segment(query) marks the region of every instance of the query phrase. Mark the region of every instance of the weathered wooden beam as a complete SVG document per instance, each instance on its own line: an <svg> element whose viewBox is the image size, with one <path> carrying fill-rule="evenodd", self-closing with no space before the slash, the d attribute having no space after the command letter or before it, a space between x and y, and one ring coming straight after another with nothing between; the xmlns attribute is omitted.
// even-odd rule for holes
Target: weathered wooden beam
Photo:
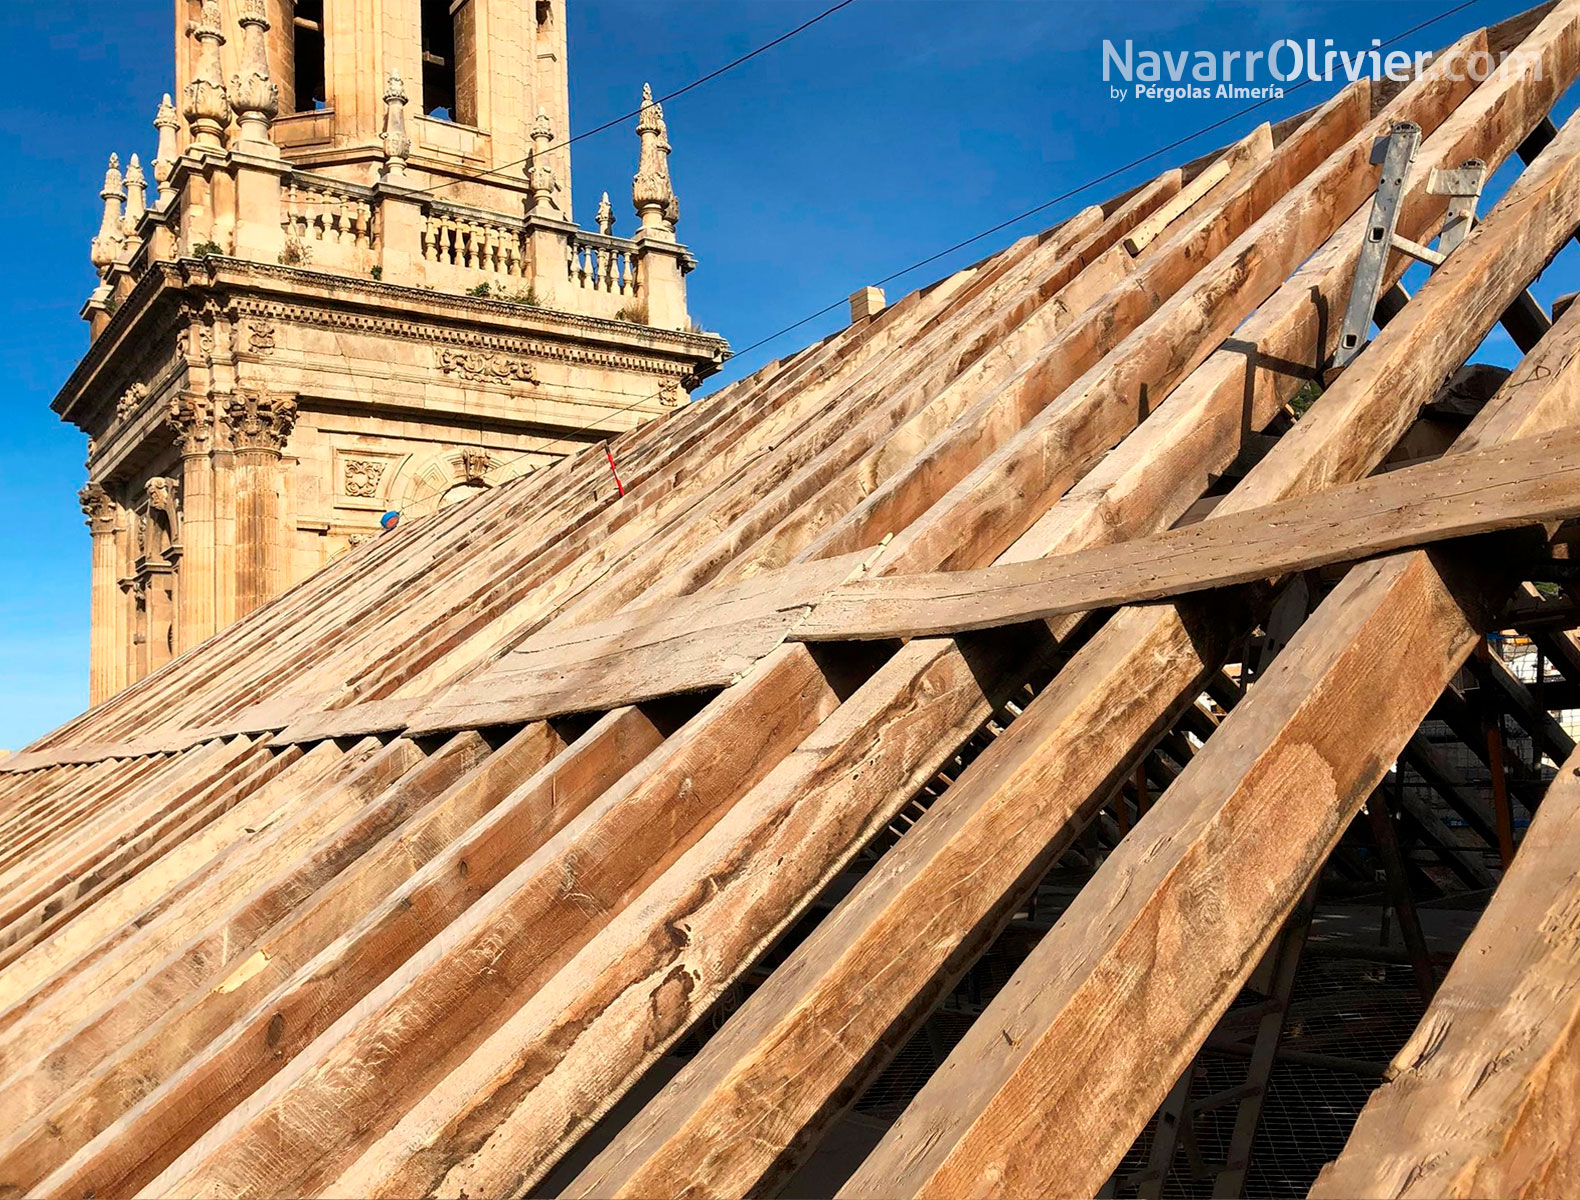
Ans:
<svg viewBox="0 0 1580 1200"><path fill-rule="evenodd" d="M1545 707L1541 706L1525 684L1515 677L1504 662L1489 652L1473 657L1469 668L1484 688L1495 697L1494 706L1509 711L1531 736L1536 746L1556 763L1562 763L1574 752L1575 742Z"/></svg>
<svg viewBox="0 0 1580 1200"><path fill-rule="evenodd" d="M409 735L416 735L590 711L603 711L657 697L728 687L742 679L755 663L779 646L816 600L861 570L861 553L792 566L735 584L638 608L586 624L552 627L530 638L479 675L440 697L406 723Z"/></svg>
<svg viewBox="0 0 1580 1200"><path fill-rule="evenodd" d="M568 748L543 724L530 726L449 788L263 940L241 966L118 1049L98 1048L93 1072L81 1085L44 1104L31 1094L26 1121L0 1143L0 1180L34 1181L42 1190L62 1193L130 1194L151 1180L213 1121L265 1082L290 1059L662 742L664 729L639 710L625 709L604 717ZM114 1121L114 1134L93 1140Z"/></svg>
<svg viewBox="0 0 1580 1200"><path fill-rule="evenodd" d="M1575 1113L1580 1091L1580 924L1580 886L1573 866L1580 857L1580 756L1566 760L1533 821L1508 873L1462 950L1413 1037L1394 1059L1387 1081L1371 1096L1339 1158L1324 1169L1311 1193L1312 1197L1389 1196L1407 1197L1558 1196L1580 1192L1580 1122Z"/></svg>
<svg viewBox="0 0 1580 1200"><path fill-rule="evenodd" d="M1172 224L1216 187L1228 179L1236 162L1264 160L1272 154L1274 147L1271 125L1264 123L1223 154L1135 228L1121 243L1132 257L1138 256Z"/></svg>
<svg viewBox="0 0 1580 1200"><path fill-rule="evenodd" d="M982 814L974 812L957 782L906 840L908 844L933 822L978 822L983 841L940 842L948 851L915 850L917 870L937 866L933 879L883 872L883 887L917 902L888 907L877 901L864 917L848 916L847 940L823 951L853 968L820 974L798 950L785 992L747 1002L760 1026L729 1044L753 1057L749 1064L721 1049L709 1070L656 1103L575 1185L582 1194L640 1194L694 1187L711 1193L736 1194L766 1185L781 1159L817 1137L823 1115L843 1103L904 1035L903 1013L925 1010L938 973L963 937L989 936L995 906L1017 878L1036 878L1024 855L1040 855L1050 838L1073 838L1083 796L1100 803L1133 747L1152 735L1125 732L1166 718L1176 672L1183 683L1177 699L1188 703L1198 679L1211 676L1174 608L1149 614L1128 609L1066 667L1057 681L972 768L993 772L1004 787L976 793L1004 806ZM1065 728L1041 756L1012 757L1015 730L1039 711L1047 712L1045 732ZM1138 644L1153 646L1148 672L1157 673L1158 689L1140 692L1128 658ZM821 1014L839 1011L840 1039L835 1045L817 1033ZM859 1002L824 1009L819 998L859 986ZM1060 706L1093 704L1085 715L1060 713ZM1572 38L1559 76L1573 75ZM1500 123L1525 117L1493 105ZM1160 652L1173 636L1183 640L1171 653ZM952 880L951 870L966 872L968 886ZM1152 505L1162 502L1155 488L1144 495ZM741 1137L716 1136L726 1128L742 1131ZM883 987L871 988L858 981L882 979ZM945 928L919 924L919 914ZM1109 736L1108 721L1125 723ZM1025 789L1008 787L1011 780L1025 780ZM727 1028L709 1046L731 1037ZM862 889L879 886L875 874Z"/></svg>
<svg viewBox="0 0 1580 1200"><path fill-rule="evenodd" d="M408 1108L429 1102L450 1071L514 1020L517 1011L684 851L695 843L840 705L839 672L825 673L805 647L783 647L763 661L748 679L721 695L453 921L445 936L425 944L344 1018L343 1036L297 1054L274 1085L274 1102L261 1114L242 1108L228 1115L151 1185L154 1190L194 1194L208 1178L224 1193L263 1195L320 1190L390 1129Z"/></svg>
<svg viewBox="0 0 1580 1200"><path fill-rule="evenodd" d="M1183 1063L1201 1042L1348 821L1476 642L1482 584L1434 552L1415 551L1354 569L1177 782L1123 844L848 1184L845 1195L1076 1194L1101 1184ZM1254 501L1327 478L1348 459L1357 475L1377 461L1451 357L1469 352L1495 319L1504 295L1529 277L1492 280L1503 243L1494 231L1535 238L1517 272L1533 271L1580 220L1580 122L1571 121L1550 155L1522 179L1481 231L1483 252L1448 263L1331 392L1235 492ZM1464 448L1562 426L1580 401L1563 361L1580 338L1577 321L1544 341L1542 361L1527 360L1456 445ZM1449 311L1424 300L1452 296L1463 283L1447 272L1473 272L1482 304ZM1350 449L1310 453L1341 428ZM1160 1004L1148 981L1169 979L1171 1001ZM1561 197L1559 216L1541 221L1544 200ZM1372 392L1385 379L1404 386L1405 396ZM1310 798L1299 806L1285 804L1291 786Z"/></svg>
<svg viewBox="0 0 1580 1200"><path fill-rule="evenodd" d="M953 633L1159 599L1282 575L1328 564L1360 560L1414 545L1535 524L1580 514L1580 439L1567 429L1539 437L1440 460L1151 537L1051 558L959 572L858 579L835 589L795 627L792 638L807 641L902 638Z"/></svg>

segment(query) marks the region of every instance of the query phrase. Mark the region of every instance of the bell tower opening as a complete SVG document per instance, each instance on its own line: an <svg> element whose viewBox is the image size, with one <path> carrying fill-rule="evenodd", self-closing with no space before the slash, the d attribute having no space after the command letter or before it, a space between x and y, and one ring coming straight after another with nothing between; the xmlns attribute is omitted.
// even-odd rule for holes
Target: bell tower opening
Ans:
<svg viewBox="0 0 1580 1200"><path fill-rule="evenodd" d="M293 46L294 68L294 107L296 112L313 112L327 107L326 46L324 32L324 0L296 0L294 7L294 33Z"/></svg>
<svg viewBox="0 0 1580 1200"><path fill-rule="evenodd" d="M422 0L421 17L422 84L422 108L425 114L447 120L460 120L457 111L456 31L450 0Z"/></svg>

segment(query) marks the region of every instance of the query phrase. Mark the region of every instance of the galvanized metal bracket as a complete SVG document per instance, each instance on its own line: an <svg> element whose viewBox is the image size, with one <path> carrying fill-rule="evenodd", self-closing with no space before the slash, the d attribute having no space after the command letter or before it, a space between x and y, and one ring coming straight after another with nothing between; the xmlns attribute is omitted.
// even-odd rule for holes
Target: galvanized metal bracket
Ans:
<svg viewBox="0 0 1580 1200"><path fill-rule="evenodd" d="M1335 357L1335 367L1346 367L1364 348L1381 291L1388 254L1393 247L1403 187L1421 140L1421 127L1413 122L1395 123L1386 138L1379 139L1373 146L1372 162L1382 164L1382 170L1369 218Z"/></svg>

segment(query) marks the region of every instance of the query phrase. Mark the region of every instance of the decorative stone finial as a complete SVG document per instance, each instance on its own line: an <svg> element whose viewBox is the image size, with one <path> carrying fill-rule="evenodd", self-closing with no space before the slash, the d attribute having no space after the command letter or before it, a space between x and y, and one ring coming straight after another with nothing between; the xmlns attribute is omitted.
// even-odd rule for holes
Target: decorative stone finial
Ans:
<svg viewBox="0 0 1580 1200"><path fill-rule="evenodd" d="M119 258L124 249L126 241L126 229L121 206L124 198L123 179L118 154L111 153L101 196L104 206L100 229L91 246L90 260L103 278L107 279L109 269Z"/></svg>
<svg viewBox="0 0 1580 1200"><path fill-rule="evenodd" d="M398 72L390 71L383 99L386 105L385 128L381 136L385 144L386 169L384 177L398 183L404 179L408 159L412 149L412 141L407 132L406 121L406 107L409 98L402 78Z"/></svg>
<svg viewBox="0 0 1580 1200"><path fill-rule="evenodd" d="M154 122L159 137L153 167L153 174L158 186L158 203L162 206L176 196L176 190L171 182L178 154L177 137L180 125L170 94L166 93L163 97Z"/></svg>
<svg viewBox="0 0 1580 1200"><path fill-rule="evenodd" d="M548 153L555 136L552 123L546 111L540 108L531 128L532 149L526 168L527 179L532 195L531 211L534 215L551 217L557 215L558 208L554 195L557 185L555 174L548 161Z"/></svg>
<svg viewBox="0 0 1580 1200"><path fill-rule="evenodd" d="M240 141L253 151L277 155L270 132L279 110L279 87L271 80L267 58L266 35L271 26L265 14L264 0L242 0L238 22L242 29L241 71L232 77L228 99L240 126Z"/></svg>
<svg viewBox="0 0 1580 1200"><path fill-rule="evenodd" d="M662 233L673 233L674 222L678 217L678 205L669 175L668 158L671 148L661 106L653 100L650 84L644 84L642 102L637 128L641 143L639 166L633 184L633 202L644 229Z"/></svg>
<svg viewBox="0 0 1580 1200"><path fill-rule="evenodd" d="M604 191L602 195L596 214L596 222L601 234L608 236L612 234L615 218L608 191Z"/></svg>
<svg viewBox="0 0 1580 1200"><path fill-rule="evenodd" d="M133 154L130 159L125 177L127 200L124 222L127 236L134 237L147 207L146 202L147 184L138 155Z"/></svg>
<svg viewBox="0 0 1580 1200"><path fill-rule="evenodd" d="M231 115L230 103L224 87L219 52L226 40L221 30L221 18L218 0L204 0L199 20L188 24L187 32L199 45L193 80L185 87L183 112L197 146L213 149L224 149L224 134Z"/></svg>

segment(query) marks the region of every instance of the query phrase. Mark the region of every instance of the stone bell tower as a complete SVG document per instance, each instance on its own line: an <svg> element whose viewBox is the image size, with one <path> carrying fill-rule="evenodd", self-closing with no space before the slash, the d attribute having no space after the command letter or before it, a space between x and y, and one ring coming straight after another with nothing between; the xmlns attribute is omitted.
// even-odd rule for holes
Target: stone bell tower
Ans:
<svg viewBox="0 0 1580 1200"><path fill-rule="evenodd" d="M176 91L158 107L151 183L138 155L111 157L91 259L101 280L84 307L93 343L53 407L89 435L88 482L80 496L92 535L91 699L100 701L218 631L360 540L377 534L383 512L422 513L535 469L675 405L729 354L723 339L695 328L687 311L685 278L695 261L678 239L665 116L643 90L631 237L618 236L607 191L590 233L572 221L565 0L176 0Z"/></svg>

